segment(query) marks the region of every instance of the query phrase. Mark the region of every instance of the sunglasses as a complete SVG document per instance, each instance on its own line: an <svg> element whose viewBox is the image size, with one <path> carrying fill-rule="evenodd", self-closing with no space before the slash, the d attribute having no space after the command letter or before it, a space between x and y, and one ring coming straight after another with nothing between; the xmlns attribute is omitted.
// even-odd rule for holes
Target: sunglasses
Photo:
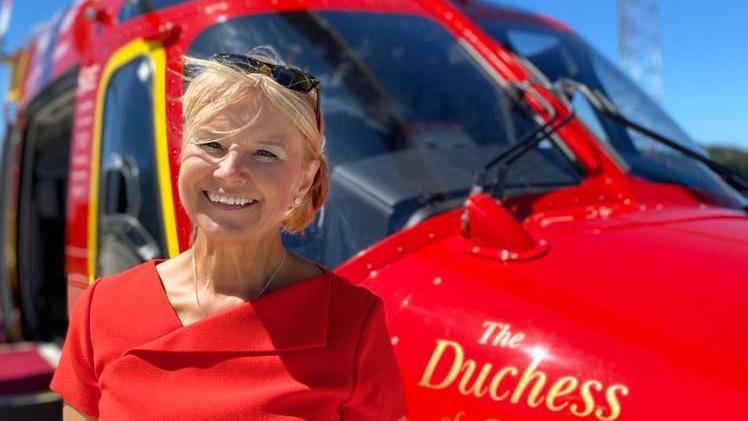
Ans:
<svg viewBox="0 0 748 421"><path fill-rule="evenodd" d="M314 76L299 69L291 67L269 63L247 56L241 54L225 53L219 53L211 55L211 60L227 65L248 73L258 73L266 75L270 77L279 84L291 90L304 93L308 93L317 88L316 97L316 104L315 109L317 129L321 131L320 90L320 82Z"/></svg>

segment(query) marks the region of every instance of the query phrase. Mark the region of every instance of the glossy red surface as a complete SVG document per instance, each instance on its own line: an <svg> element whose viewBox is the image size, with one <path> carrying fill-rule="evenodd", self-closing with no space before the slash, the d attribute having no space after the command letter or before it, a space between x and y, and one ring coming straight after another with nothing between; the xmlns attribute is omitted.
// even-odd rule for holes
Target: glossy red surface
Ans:
<svg viewBox="0 0 748 421"><path fill-rule="evenodd" d="M634 207L622 207L617 203L585 204L532 215L523 224L534 239L547 245L548 252L533 259L504 260L478 251L475 243L459 234L459 209L391 237L339 268L338 272L365 285L386 298L391 335L403 369L410 401L416 403L415 419L601 419L652 420L743 419L748 388L745 382L748 366L743 357L748 338L741 333L746 319L748 224L744 213L686 203L645 201ZM540 373L523 389L520 379L524 374Z"/></svg>
<svg viewBox="0 0 748 421"><path fill-rule="evenodd" d="M466 208L473 225L464 228L461 217L466 210L458 209L431 218L410 229L395 234L359 253L335 271L384 297L390 330L406 384L412 420L529 420L546 419L647 420L739 420L748 419L748 365L743 357L748 341L744 325L748 317L744 300L748 293L748 222L745 213L717 207L707 198L678 186L647 182L624 173L579 121L574 120L557 133L589 175L580 185L540 195L509 200L500 207L490 197L474 197ZM422 14L435 20L475 50L504 81L525 81L528 73L516 59L448 3L435 1L318 0L194 1L119 24L105 18L115 16L122 0L97 1L100 21L74 20L76 54L56 60L53 75L59 75L76 63L80 64L69 191L66 259L71 302L88 283L87 233L91 143L96 88L104 65L115 50L137 37L160 41L166 48L168 68L165 96L177 99L182 91L179 59L199 32L221 19L247 14L308 7ZM167 102L169 162L175 186L181 135L181 107L177 101ZM187 248L190 225L184 211L176 205L180 249ZM550 91L537 88L562 116L566 111ZM26 85L27 100L43 85L29 76ZM526 98L539 115L548 118L540 103ZM177 190L170 192L178 205Z"/></svg>

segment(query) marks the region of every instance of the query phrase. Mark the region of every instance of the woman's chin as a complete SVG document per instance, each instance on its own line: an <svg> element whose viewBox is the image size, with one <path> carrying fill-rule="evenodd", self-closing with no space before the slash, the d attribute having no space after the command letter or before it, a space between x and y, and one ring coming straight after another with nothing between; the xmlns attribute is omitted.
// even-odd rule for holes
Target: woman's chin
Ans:
<svg viewBox="0 0 748 421"><path fill-rule="evenodd" d="M230 223L223 221L217 221L206 219L198 219L198 227L199 233L214 241L231 242L236 242L247 241L258 237L259 231L246 224L239 226L234 223Z"/></svg>

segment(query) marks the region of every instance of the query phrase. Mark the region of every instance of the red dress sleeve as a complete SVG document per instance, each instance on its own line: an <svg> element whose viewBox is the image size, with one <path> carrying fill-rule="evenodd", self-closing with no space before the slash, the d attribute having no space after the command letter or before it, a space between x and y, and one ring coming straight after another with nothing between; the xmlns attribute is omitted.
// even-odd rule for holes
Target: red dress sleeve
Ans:
<svg viewBox="0 0 748 421"><path fill-rule="evenodd" d="M90 334L90 309L91 299L96 282L83 292L75 303L71 313L66 337L63 346L60 360L50 384L50 389L61 395L64 400L68 402L79 411L91 416L99 417L98 404L100 393L93 365L93 352Z"/></svg>
<svg viewBox="0 0 748 421"><path fill-rule="evenodd" d="M368 420L391 421L402 419L406 414L407 410L404 391L399 369L389 335L386 328L385 315L382 300L376 296L376 301L364 325L360 336L356 354L353 390L349 398L341 409L342 421L363 421Z"/></svg>

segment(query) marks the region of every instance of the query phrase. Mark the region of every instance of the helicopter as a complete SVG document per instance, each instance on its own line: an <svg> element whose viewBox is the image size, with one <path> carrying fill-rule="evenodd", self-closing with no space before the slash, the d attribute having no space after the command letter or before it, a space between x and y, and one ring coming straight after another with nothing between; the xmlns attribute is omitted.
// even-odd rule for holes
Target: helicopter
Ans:
<svg viewBox="0 0 748 421"><path fill-rule="evenodd" d="M164 0L75 0L12 58L11 115L2 148L0 213L2 321L6 342L38 344L27 351L38 353L64 338L68 309L97 278L119 272L149 259L172 257L188 247L191 225L176 192L185 55L205 58L216 52L245 52L258 45L272 45L285 61L311 71L320 79L330 174L329 200L303 234L283 236L286 247L381 295L413 420L596 420L745 419L748 367L741 355L748 342L744 334L748 232L746 183L739 175L711 160L660 107L570 29L552 19L484 2L330 0L186 1ZM44 388L54 367L53 362L34 384L8 395L12 413L54 414L61 406Z"/></svg>

